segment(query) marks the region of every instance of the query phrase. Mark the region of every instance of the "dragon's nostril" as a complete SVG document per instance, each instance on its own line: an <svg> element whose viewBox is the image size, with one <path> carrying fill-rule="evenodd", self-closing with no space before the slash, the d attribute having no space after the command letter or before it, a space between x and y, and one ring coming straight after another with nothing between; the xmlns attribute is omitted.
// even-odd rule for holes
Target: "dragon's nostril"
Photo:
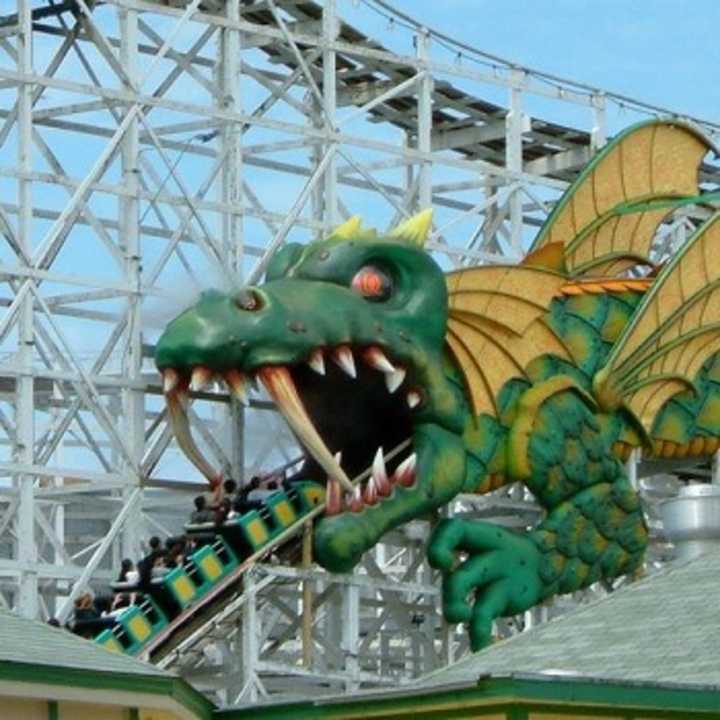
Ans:
<svg viewBox="0 0 720 720"><path fill-rule="evenodd" d="M263 301L259 293L251 289L241 289L235 297L235 303L239 309L246 311L259 311L263 306Z"/></svg>
<svg viewBox="0 0 720 720"><path fill-rule="evenodd" d="M303 322L298 320L290 320L287 325L290 330L295 333L305 333L307 330L307 328Z"/></svg>

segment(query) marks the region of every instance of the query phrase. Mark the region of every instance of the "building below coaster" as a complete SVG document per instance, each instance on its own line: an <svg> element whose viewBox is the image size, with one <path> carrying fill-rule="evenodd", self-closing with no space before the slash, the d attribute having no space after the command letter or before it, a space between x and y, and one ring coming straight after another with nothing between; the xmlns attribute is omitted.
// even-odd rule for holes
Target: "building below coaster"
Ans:
<svg viewBox="0 0 720 720"><path fill-rule="evenodd" d="M708 554L621 589L610 596L487 649L405 687L383 692L363 692L348 696L218 709L180 678L133 659L114 654L56 628L0 613L0 694L3 720L86 720L265 720L390 718L407 719L485 718L491 720L586 720L598 718L613 720L720 718L720 669L716 660L720 637L716 598L720 554Z"/></svg>
<svg viewBox="0 0 720 720"><path fill-rule="evenodd" d="M463 659L404 688L382 693L362 693L357 696L225 710L216 715L223 720L314 718L349 720L357 718L406 718L410 719L483 718L490 720L614 720L720 718L720 666L716 658L720 640L720 628L717 595L720 572L720 554L712 553L632 584L603 599Z"/></svg>

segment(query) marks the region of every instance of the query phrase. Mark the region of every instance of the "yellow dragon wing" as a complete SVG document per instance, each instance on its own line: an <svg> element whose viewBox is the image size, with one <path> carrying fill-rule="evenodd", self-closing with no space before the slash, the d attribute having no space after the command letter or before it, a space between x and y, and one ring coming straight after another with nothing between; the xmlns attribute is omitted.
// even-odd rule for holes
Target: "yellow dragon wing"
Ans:
<svg viewBox="0 0 720 720"><path fill-rule="evenodd" d="M620 134L595 156L557 204L538 234L532 248L533 253L549 244L563 243L565 264L570 275L594 274L615 274L640 263L647 263L650 247L657 228L679 203L703 200L699 196L698 173L702 158L715 147L698 131L685 123L669 120L652 120L632 127Z"/></svg>
<svg viewBox="0 0 720 720"><path fill-rule="evenodd" d="M449 273L447 277L449 317L446 341L463 373L475 414L487 413L498 416L496 400L502 386L512 377L524 377L527 365L538 356L549 353L570 359L565 347L545 323L544 318L552 300L567 281L565 276L545 269L528 266L483 266Z"/></svg>
<svg viewBox="0 0 720 720"><path fill-rule="evenodd" d="M686 244L663 269L638 308L633 318L611 351L606 364L594 378L594 390L599 403L608 409L625 403L649 434L656 415L664 403L675 394L692 386L695 375L706 360L720 349L720 265L715 254L720 246L720 213L717 213L699 228Z"/></svg>

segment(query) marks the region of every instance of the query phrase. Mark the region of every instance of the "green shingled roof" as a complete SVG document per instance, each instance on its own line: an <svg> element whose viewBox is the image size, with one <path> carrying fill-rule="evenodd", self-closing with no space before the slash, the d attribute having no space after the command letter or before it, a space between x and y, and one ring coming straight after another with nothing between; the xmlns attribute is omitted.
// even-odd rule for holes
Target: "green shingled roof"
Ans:
<svg viewBox="0 0 720 720"><path fill-rule="evenodd" d="M111 652L89 641L74 635L67 630L56 628L34 620L30 620L13 615L5 611L0 611L0 662L10 662L105 672L158 677L175 677L169 673L153 666L130 657Z"/></svg>
<svg viewBox="0 0 720 720"><path fill-rule="evenodd" d="M543 673L659 683L689 683L720 688L720 551L646 578L602 599L465 658L453 665L424 677L419 683L424 686L478 681L480 675L510 673Z"/></svg>

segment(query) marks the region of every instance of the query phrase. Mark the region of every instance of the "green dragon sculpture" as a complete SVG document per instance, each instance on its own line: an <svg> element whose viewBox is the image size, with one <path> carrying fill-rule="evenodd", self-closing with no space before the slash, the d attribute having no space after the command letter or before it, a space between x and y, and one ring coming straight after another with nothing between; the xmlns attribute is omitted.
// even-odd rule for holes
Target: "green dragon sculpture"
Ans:
<svg viewBox="0 0 720 720"><path fill-rule="evenodd" d="M474 650L490 642L493 619L522 612L555 594L572 592L640 568L648 535L638 496L625 475L623 462L635 447L650 457L710 456L720 445L720 268L711 246L720 247L720 223L714 214L662 268L648 260L658 226L682 204L703 204L698 185L699 164L713 146L694 129L674 121L655 121L628 128L595 157L555 207L521 265L475 267L444 274L424 248L432 214L426 210L385 235L364 229L354 217L321 241L286 245L271 257L264 284L230 293L209 292L169 325L157 345L156 357L180 444L210 481L216 475L192 441L183 411L183 395L217 374L243 402L249 377L260 379L308 453L306 476L327 475L326 515L315 525L315 559L329 571L346 572L389 530L417 517L431 517L460 493L486 493L512 481L525 483L545 512L538 526L519 533L485 522L447 517L436 522L427 549L430 565L442 571L444 614L449 623L467 623ZM351 479L372 465L371 478L354 486ZM390 461L384 456L410 438L410 443Z"/></svg>

